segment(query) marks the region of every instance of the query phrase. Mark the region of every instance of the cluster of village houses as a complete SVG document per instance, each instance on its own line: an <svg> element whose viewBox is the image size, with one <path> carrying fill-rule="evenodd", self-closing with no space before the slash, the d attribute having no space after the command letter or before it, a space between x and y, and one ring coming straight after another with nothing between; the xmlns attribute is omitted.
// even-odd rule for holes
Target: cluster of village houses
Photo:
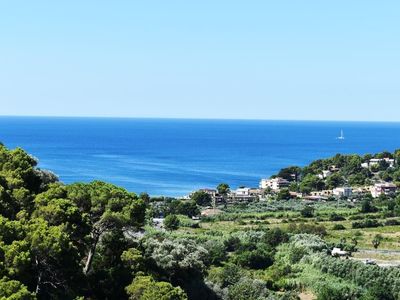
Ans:
<svg viewBox="0 0 400 300"><path fill-rule="evenodd" d="M219 203L223 201L227 203L234 203L260 201L266 200L268 192L277 193L282 189L290 187L291 182L283 178L278 177L270 179L261 179L258 188L241 187L235 190L230 191L227 195L220 195L216 189L199 189L202 191L210 195L214 203ZM312 201L326 200L330 197L343 198L351 198L358 195L369 194L376 198L382 195L389 195L397 191L397 187L395 184L388 182L377 182L370 186L357 187L345 186L335 188L331 190L314 191L307 195L295 192L290 192L292 197ZM384 158L380 159L372 159L368 162L362 164L362 168L371 168L372 166L379 165L383 160L387 163L389 167L394 167L395 162L394 159ZM321 174L317 175L323 180L339 170L340 169L332 165L328 170L324 170Z"/></svg>

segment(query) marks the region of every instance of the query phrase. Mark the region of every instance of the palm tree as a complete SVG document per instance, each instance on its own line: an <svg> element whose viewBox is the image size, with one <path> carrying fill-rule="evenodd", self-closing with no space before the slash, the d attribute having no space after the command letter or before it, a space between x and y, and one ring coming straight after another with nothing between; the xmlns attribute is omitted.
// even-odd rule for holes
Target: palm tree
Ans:
<svg viewBox="0 0 400 300"><path fill-rule="evenodd" d="M382 235L378 234L377 234L372 241L372 244L375 249L377 249L378 248L380 244L383 239Z"/></svg>
<svg viewBox="0 0 400 300"><path fill-rule="evenodd" d="M230 192L230 188L228 184L224 183L222 183L217 186L218 195L219 193L222 196L225 207L226 207L226 197L229 192Z"/></svg>

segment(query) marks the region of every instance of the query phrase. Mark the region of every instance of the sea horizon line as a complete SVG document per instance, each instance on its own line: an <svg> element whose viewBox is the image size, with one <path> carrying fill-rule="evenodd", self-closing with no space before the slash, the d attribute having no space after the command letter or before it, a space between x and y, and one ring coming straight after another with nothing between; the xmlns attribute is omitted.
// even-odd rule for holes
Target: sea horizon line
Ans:
<svg viewBox="0 0 400 300"><path fill-rule="evenodd" d="M385 123L395 124L400 123L400 121L388 120L356 120L322 119L279 119L245 118L218 118L196 117L156 117L120 116L109 116L105 115L101 116L94 116L84 115L80 116L64 115L0 115L0 118L31 118L62 119L96 119L111 120L115 119L122 120L160 120L183 121L233 121L256 122L294 122L317 123Z"/></svg>

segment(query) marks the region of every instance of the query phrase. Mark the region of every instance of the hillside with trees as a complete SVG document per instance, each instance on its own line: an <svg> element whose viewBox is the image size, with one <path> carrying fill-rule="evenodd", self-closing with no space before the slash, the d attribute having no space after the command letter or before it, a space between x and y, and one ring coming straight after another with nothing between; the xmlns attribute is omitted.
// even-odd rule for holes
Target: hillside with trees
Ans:
<svg viewBox="0 0 400 300"><path fill-rule="evenodd" d="M303 167L293 166L284 168L271 178L279 177L291 181L290 190L307 194L312 191L329 190L345 185L356 187L367 186L377 181L393 182L400 186L400 149L393 153L387 152L383 152L373 155L369 154L362 156L354 154L352 155L344 155L338 154L333 157L325 159L319 159L312 162L307 166Z"/></svg>

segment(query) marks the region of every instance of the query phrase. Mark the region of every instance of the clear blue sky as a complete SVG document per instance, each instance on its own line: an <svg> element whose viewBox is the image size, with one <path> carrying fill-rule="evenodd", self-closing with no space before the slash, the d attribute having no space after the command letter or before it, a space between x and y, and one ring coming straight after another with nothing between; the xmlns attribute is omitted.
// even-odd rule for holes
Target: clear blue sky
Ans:
<svg viewBox="0 0 400 300"><path fill-rule="evenodd" d="M343 1L254 1L216 0L186 1L163 0L129 1L112 0L24 1L12 0L0 3L0 115L48 115L89 116L283 119L368 120L400 121L400 1L347 0Z"/></svg>

